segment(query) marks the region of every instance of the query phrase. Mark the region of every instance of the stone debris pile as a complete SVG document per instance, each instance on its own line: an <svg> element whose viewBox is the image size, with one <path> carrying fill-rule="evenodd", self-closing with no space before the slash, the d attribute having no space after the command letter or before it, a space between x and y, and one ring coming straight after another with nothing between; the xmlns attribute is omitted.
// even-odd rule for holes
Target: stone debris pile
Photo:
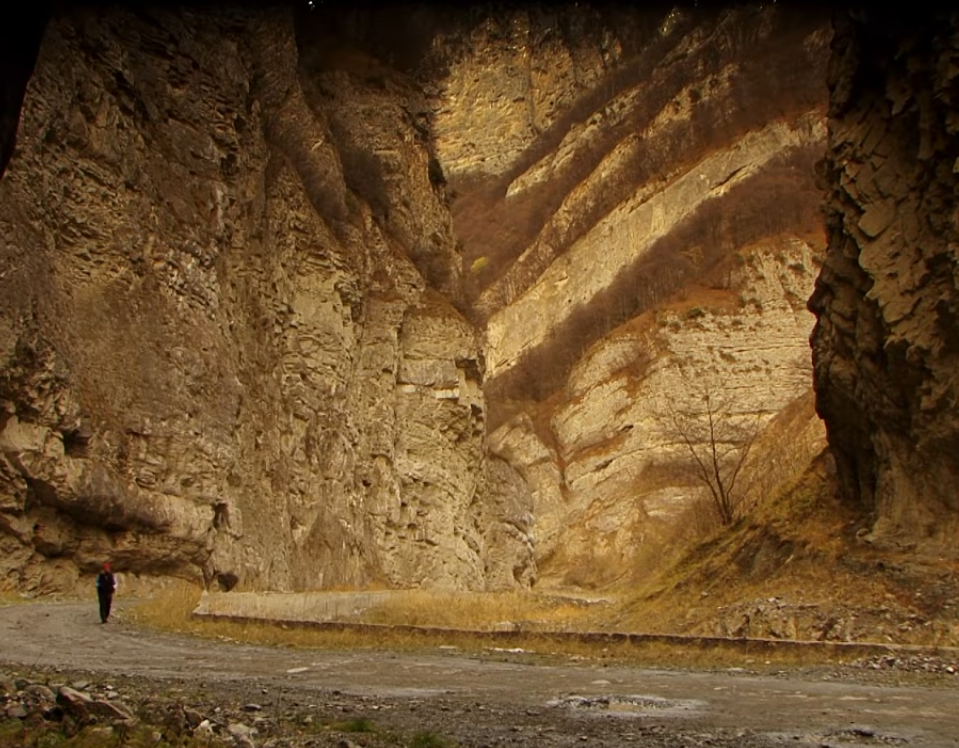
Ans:
<svg viewBox="0 0 959 748"><path fill-rule="evenodd" d="M229 718L226 711L217 706L209 716L183 703L174 702L156 703L150 695L132 691L124 696L112 685L100 685L80 680L63 683L54 678L46 682L0 672L0 744L5 744L2 736L14 736L23 731L54 732L67 738L81 734L123 744L133 730L144 733L151 745L187 738L242 748L254 748L257 729Z"/></svg>

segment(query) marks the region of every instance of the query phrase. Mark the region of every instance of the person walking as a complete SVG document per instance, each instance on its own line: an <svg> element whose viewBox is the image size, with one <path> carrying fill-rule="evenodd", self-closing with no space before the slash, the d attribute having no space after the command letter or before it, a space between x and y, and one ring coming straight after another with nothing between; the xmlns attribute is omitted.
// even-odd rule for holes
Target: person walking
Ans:
<svg viewBox="0 0 959 748"><path fill-rule="evenodd" d="M110 563L104 563L101 571L98 575L96 582L101 622L104 624L108 621L111 611L113 595L117 588L117 581L115 576L111 571Z"/></svg>

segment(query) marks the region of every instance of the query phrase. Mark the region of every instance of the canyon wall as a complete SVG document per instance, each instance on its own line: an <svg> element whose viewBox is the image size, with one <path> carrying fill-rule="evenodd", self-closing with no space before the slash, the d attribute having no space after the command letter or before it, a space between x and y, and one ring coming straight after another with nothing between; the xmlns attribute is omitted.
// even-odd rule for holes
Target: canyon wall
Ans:
<svg viewBox="0 0 959 748"><path fill-rule="evenodd" d="M959 500L955 488L959 465L959 431L956 419L959 355L959 272L957 268L957 205L959 142L956 109L959 98L959 15L926 10L906 15L870 11L838 13L830 74L830 132L828 157L821 166L823 182L829 188L827 220L830 246L810 307L818 316L813 342L818 409L826 424L845 494L872 517L865 536L873 542L954 550L959 524Z"/></svg>
<svg viewBox="0 0 959 748"><path fill-rule="evenodd" d="M824 151L829 18L772 4L728 9L646 9L580 3L450 12L441 6L254 8L57 11L49 22L23 104L15 153L0 184L0 586L31 591L68 590L107 558L130 577L176 575L244 590L430 586L481 589L606 582L630 571L701 492L669 413L700 409L705 394L722 401L729 449L771 424L789 433L750 470L749 501L771 488L822 446L822 428L811 407L808 338L814 320L806 308L825 245L813 167Z"/></svg>
<svg viewBox="0 0 959 748"><path fill-rule="evenodd" d="M609 18L570 15L562 25L549 16L528 11L518 19L489 20L470 37L469 51L456 53L440 93L469 103L475 131L456 125L467 113L448 105L437 112L436 144L457 197L452 208L458 234L464 242L465 289L487 332L487 392L491 451L517 467L531 489L540 582L589 586L641 571L697 503L703 488L670 412L703 413L704 394L723 402L723 450L735 451L749 430L761 431L783 411L790 411L792 438L751 467L740 498L744 506L789 477L825 444L822 428L812 409L808 338L814 319L806 308L825 243L813 166L825 150L829 19L821 14L770 5L709 12L650 12L606 28L631 28L631 35L597 34L589 50L558 44L568 28L601 28Z"/></svg>
<svg viewBox="0 0 959 748"><path fill-rule="evenodd" d="M479 588L528 584L533 569L523 494L502 466L486 461L481 354L474 329L440 292L456 285L458 261L442 187L429 177L430 147L414 126L410 84L370 82L338 71L317 70L301 85L292 12L282 9L191 12L164 8L134 13L111 8L60 13L50 20L23 105L16 152L0 185L0 506L1 586L32 591L67 589L106 558L127 575L181 575L228 587L295 589L378 584Z"/></svg>

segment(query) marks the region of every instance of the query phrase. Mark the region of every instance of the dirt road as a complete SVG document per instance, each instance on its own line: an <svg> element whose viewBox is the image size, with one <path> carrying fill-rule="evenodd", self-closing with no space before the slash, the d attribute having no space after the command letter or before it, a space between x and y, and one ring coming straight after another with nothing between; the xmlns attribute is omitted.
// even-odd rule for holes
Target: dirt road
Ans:
<svg viewBox="0 0 959 748"><path fill-rule="evenodd" d="M765 675L736 670L717 672L653 670L579 662L546 664L534 657L471 656L439 648L432 653L398 654L288 650L163 635L121 622L99 625L94 603L21 603L0 607L0 670L14 666L54 668L198 685L209 689L228 688L253 701L282 694L287 703L311 707L334 703L354 714L368 713L396 728L416 724L449 736L462 746L527 745L533 746L598 745L863 746L892 745L945 748L959 747L959 676L932 687L876 685L809 671Z"/></svg>

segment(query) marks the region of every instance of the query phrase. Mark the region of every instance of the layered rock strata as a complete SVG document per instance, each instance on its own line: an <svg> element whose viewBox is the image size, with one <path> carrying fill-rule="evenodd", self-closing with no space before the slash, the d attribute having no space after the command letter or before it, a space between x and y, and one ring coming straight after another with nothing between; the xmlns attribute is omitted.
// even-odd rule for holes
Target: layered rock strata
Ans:
<svg viewBox="0 0 959 748"><path fill-rule="evenodd" d="M303 590L344 586L438 586L471 589L529 586L544 569L550 581L593 584L622 574L697 494L678 438L663 426L670 407L692 409L706 386L722 393L730 423L766 425L785 409L805 455L822 441L808 403L808 298L823 244L812 167L824 148L827 19L773 4L724 10L644 10L579 3L557 12L535 6L452 14L427 5L413 10L234 8L215 12L94 8L52 17L24 101L17 149L0 186L0 542L3 586L32 590L68 589L106 557L133 575L182 575L227 588Z"/></svg>
<svg viewBox="0 0 959 748"><path fill-rule="evenodd" d="M669 408L695 410L707 387L724 400L728 419L761 430L785 408L794 410L795 443L771 450L750 477L746 501L773 488L773 475L786 479L823 446L823 431L810 406L808 337L814 320L804 307L812 289L824 242L813 168L826 145L826 66L830 29L826 17L769 6L710 12L676 11L660 16L640 36L607 39L602 77L576 105L557 110L543 106L549 86L529 71L550 69L583 80L573 62L584 57L542 41L551 38L535 13L485 32L474 61L458 57L450 76L494 59L501 81L496 98L472 75L445 85L476 103L483 133L500 133L506 142L493 159L477 138L468 144L445 134L454 113L438 114L437 149L450 159L450 185L461 193L452 210L466 250L467 285L479 316L487 320L487 395L491 416L491 450L517 467L531 489L541 581L590 585L627 575L645 563L702 490L688 464L688 451L670 425Z"/></svg>
<svg viewBox="0 0 959 748"><path fill-rule="evenodd" d="M372 584L464 587L528 584L533 569L522 501L501 468L486 473L482 362L474 330L439 292L456 281L455 243L440 186L429 175L430 149L410 120L409 86L383 86L339 70L300 70L292 17L282 10L182 13L164 9L134 13L111 8L58 14L50 22L23 107L17 153L0 185L0 305L0 518L3 586L42 591L65 589L107 557L128 574L184 576L249 588L297 589Z"/></svg>
<svg viewBox="0 0 959 748"><path fill-rule="evenodd" d="M957 206L959 139L956 110L959 99L959 17L955 12L924 12L903 16L877 12L838 14L830 75L830 152L822 165L823 181L829 186L828 211L829 251L810 306L818 318L813 344L818 409L827 426L845 494L872 515L872 538L938 548L954 548L959 526L959 499L954 488L959 469L959 424L955 418L959 387L956 378L959 350L959 276L957 272Z"/></svg>

